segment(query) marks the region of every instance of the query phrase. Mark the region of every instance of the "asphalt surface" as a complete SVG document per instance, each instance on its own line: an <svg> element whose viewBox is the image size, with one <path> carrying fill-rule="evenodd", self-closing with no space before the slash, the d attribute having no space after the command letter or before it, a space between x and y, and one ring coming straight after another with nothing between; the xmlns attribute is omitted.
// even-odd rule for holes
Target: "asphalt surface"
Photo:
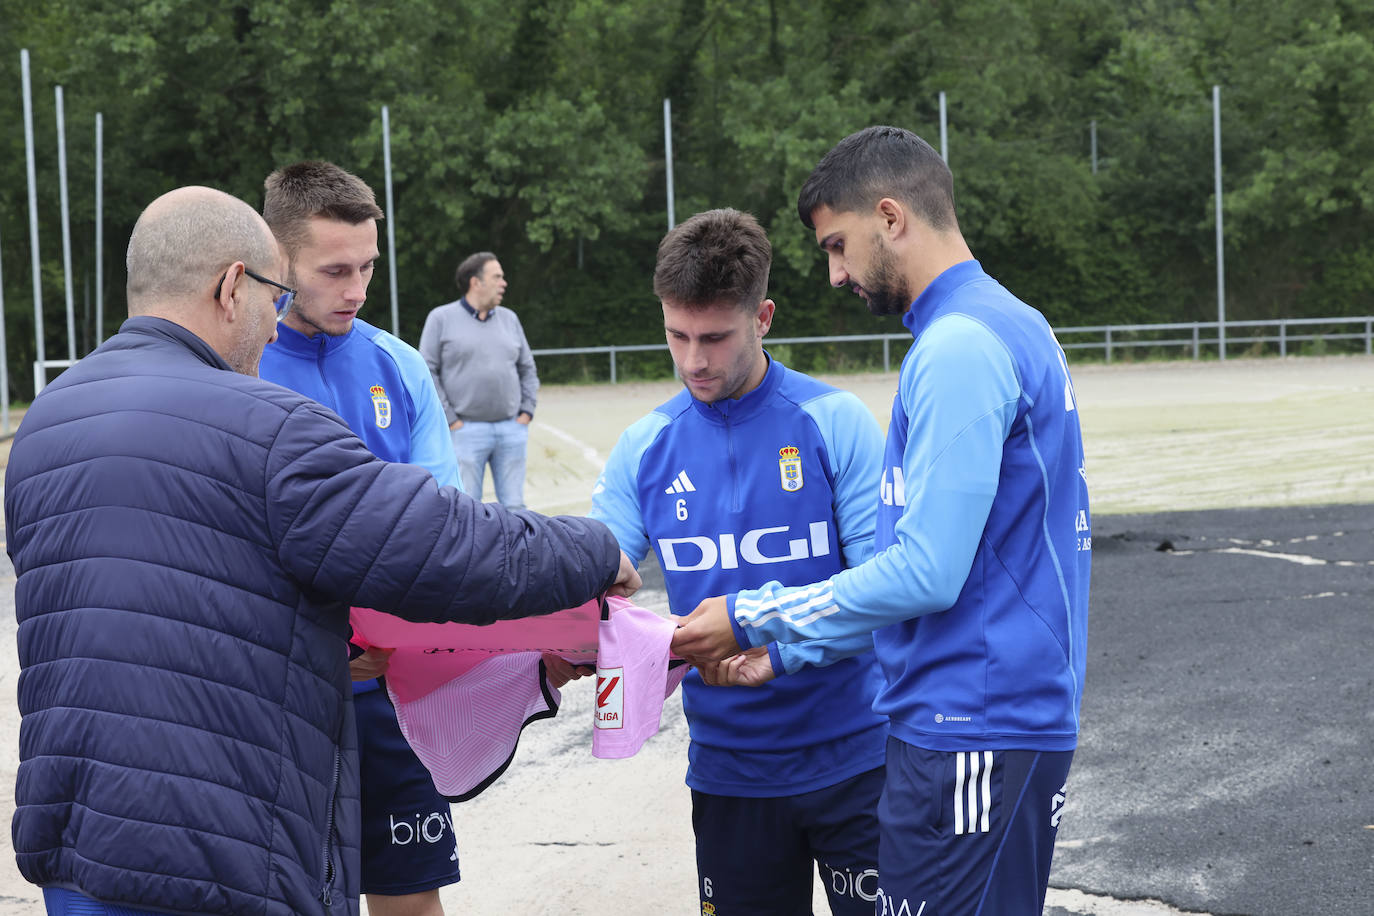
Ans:
<svg viewBox="0 0 1374 916"><path fill-rule="evenodd" d="M1336 506L1107 516L1095 520L1089 655L1080 744L1070 776L1068 805L1059 836L1050 884L1122 900L1154 899L1186 911L1255 916L1374 914L1374 505ZM1050 916L1082 912L1048 907Z"/></svg>

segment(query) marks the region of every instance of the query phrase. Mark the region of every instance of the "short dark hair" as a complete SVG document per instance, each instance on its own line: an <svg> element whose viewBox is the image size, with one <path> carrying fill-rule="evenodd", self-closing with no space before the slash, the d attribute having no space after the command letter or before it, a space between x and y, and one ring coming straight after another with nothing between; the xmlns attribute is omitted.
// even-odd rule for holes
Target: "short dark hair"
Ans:
<svg viewBox="0 0 1374 916"><path fill-rule="evenodd" d="M699 213L669 231L660 243L653 283L654 292L660 299L682 307L706 307L729 301L741 309L754 309L766 297L771 263L771 246L763 229L751 214L732 209L717 209Z"/></svg>
<svg viewBox="0 0 1374 916"><path fill-rule="evenodd" d="M458 266L455 271L454 279L461 296L465 296L469 289L471 279L482 274L487 263L497 260L496 255L488 250L469 255Z"/></svg>
<svg viewBox="0 0 1374 916"><path fill-rule="evenodd" d="M826 206L837 212L861 212L873 207L884 197L891 197L908 205L919 218L940 231L957 228L951 172L939 154L925 141L910 131L892 126L873 126L849 135L828 152L811 173L800 192L797 207L801 223L814 230L812 215L817 208Z"/></svg>
<svg viewBox="0 0 1374 916"><path fill-rule="evenodd" d="M290 259L309 239L309 220L315 217L322 217L354 225L384 217L371 188L359 178L336 165L322 161L303 161L274 171L266 178L263 217Z"/></svg>

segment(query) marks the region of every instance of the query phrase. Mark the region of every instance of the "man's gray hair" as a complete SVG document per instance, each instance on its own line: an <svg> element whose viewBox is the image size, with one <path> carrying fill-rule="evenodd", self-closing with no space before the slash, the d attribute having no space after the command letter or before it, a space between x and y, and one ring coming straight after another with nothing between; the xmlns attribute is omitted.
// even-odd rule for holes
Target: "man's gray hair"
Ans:
<svg viewBox="0 0 1374 916"><path fill-rule="evenodd" d="M145 210L135 225L126 254L128 313L141 314L153 305L172 305L212 293L218 276L234 261L242 261L251 269L273 278L278 268L278 247L263 220L248 204L222 192L207 188L186 188L158 199Z"/></svg>

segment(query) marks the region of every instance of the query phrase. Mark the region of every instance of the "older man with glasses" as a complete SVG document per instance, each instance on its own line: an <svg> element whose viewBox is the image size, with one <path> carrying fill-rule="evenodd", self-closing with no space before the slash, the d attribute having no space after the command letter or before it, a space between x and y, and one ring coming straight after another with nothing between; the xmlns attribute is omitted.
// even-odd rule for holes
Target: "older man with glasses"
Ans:
<svg viewBox="0 0 1374 916"><path fill-rule="evenodd" d="M127 255L129 320L107 341L37 396L13 442L4 488L8 552L15 568L20 724L13 844L20 873L43 888L48 914L233 914L357 916L359 888L358 768L347 645L349 605L379 607L412 620L485 623L572 607L601 592L629 594L640 580L601 523L486 508L416 467L378 460L332 412L306 397L255 377L263 349L277 334L286 263L266 224L247 204L210 188L181 188L152 202L134 228Z"/></svg>

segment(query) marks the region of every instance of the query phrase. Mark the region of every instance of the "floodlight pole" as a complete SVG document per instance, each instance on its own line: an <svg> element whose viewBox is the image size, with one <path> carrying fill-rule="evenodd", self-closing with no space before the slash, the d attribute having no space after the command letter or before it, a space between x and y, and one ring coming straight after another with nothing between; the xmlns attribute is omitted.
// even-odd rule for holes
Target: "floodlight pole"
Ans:
<svg viewBox="0 0 1374 916"><path fill-rule="evenodd" d="M103 298L104 292L103 275L103 113L96 113L95 118L95 294L95 324L94 345L98 347L103 341Z"/></svg>
<svg viewBox="0 0 1374 916"><path fill-rule="evenodd" d="M10 404L5 325L4 300L3 268L0 262L0 432L7 435L11 432L9 411Z"/></svg>
<svg viewBox="0 0 1374 916"><path fill-rule="evenodd" d="M669 98L665 98L663 102L663 111L665 146L666 174L667 219L669 231L675 227L675 215L673 169L672 133L671 124L671 103Z"/></svg>
<svg viewBox="0 0 1374 916"><path fill-rule="evenodd" d="M940 90L939 95L940 148L941 156L943 161L948 165L947 142L947 110L946 93Z"/></svg>
<svg viewBox="0 0 1374 916"><path fill-rule="evenodd" d="M57 132L63 256L64 286L68 340L68 359L74 363L76 359L76 336L71 275L71 249L65 141L65 122L62 86L55 86L56 119Z"/></svg>
<svg viewBox="0 0 1374 916"><path fill-rule="evenodd" d="M389 132L389 113L388 106L381 106L385 183L386 213L386 225L388 249L389 285L391 304L391 313L394 335L400 338L397 269L395 251L395 218L393 198L391 158Z"/></svg>
<svg viewBox="0 0 1374 916"><path fill-rule="evenodd" d="M1226 360L1225 316L1225 289L1223 227L1223 214L1221 148L1220 91L1219 85L1213 85L1214 164L1216 241L1218 332L1219 359Z"/></svg>
<svg viewBox="0 0 1374 916"><path fill-rule="evenodd" d="M35 324L35 360L41 367L45 360L45 353L37 209L34 141L29 53L26 49L21 49L21 65L28 193Z"/></svg>

